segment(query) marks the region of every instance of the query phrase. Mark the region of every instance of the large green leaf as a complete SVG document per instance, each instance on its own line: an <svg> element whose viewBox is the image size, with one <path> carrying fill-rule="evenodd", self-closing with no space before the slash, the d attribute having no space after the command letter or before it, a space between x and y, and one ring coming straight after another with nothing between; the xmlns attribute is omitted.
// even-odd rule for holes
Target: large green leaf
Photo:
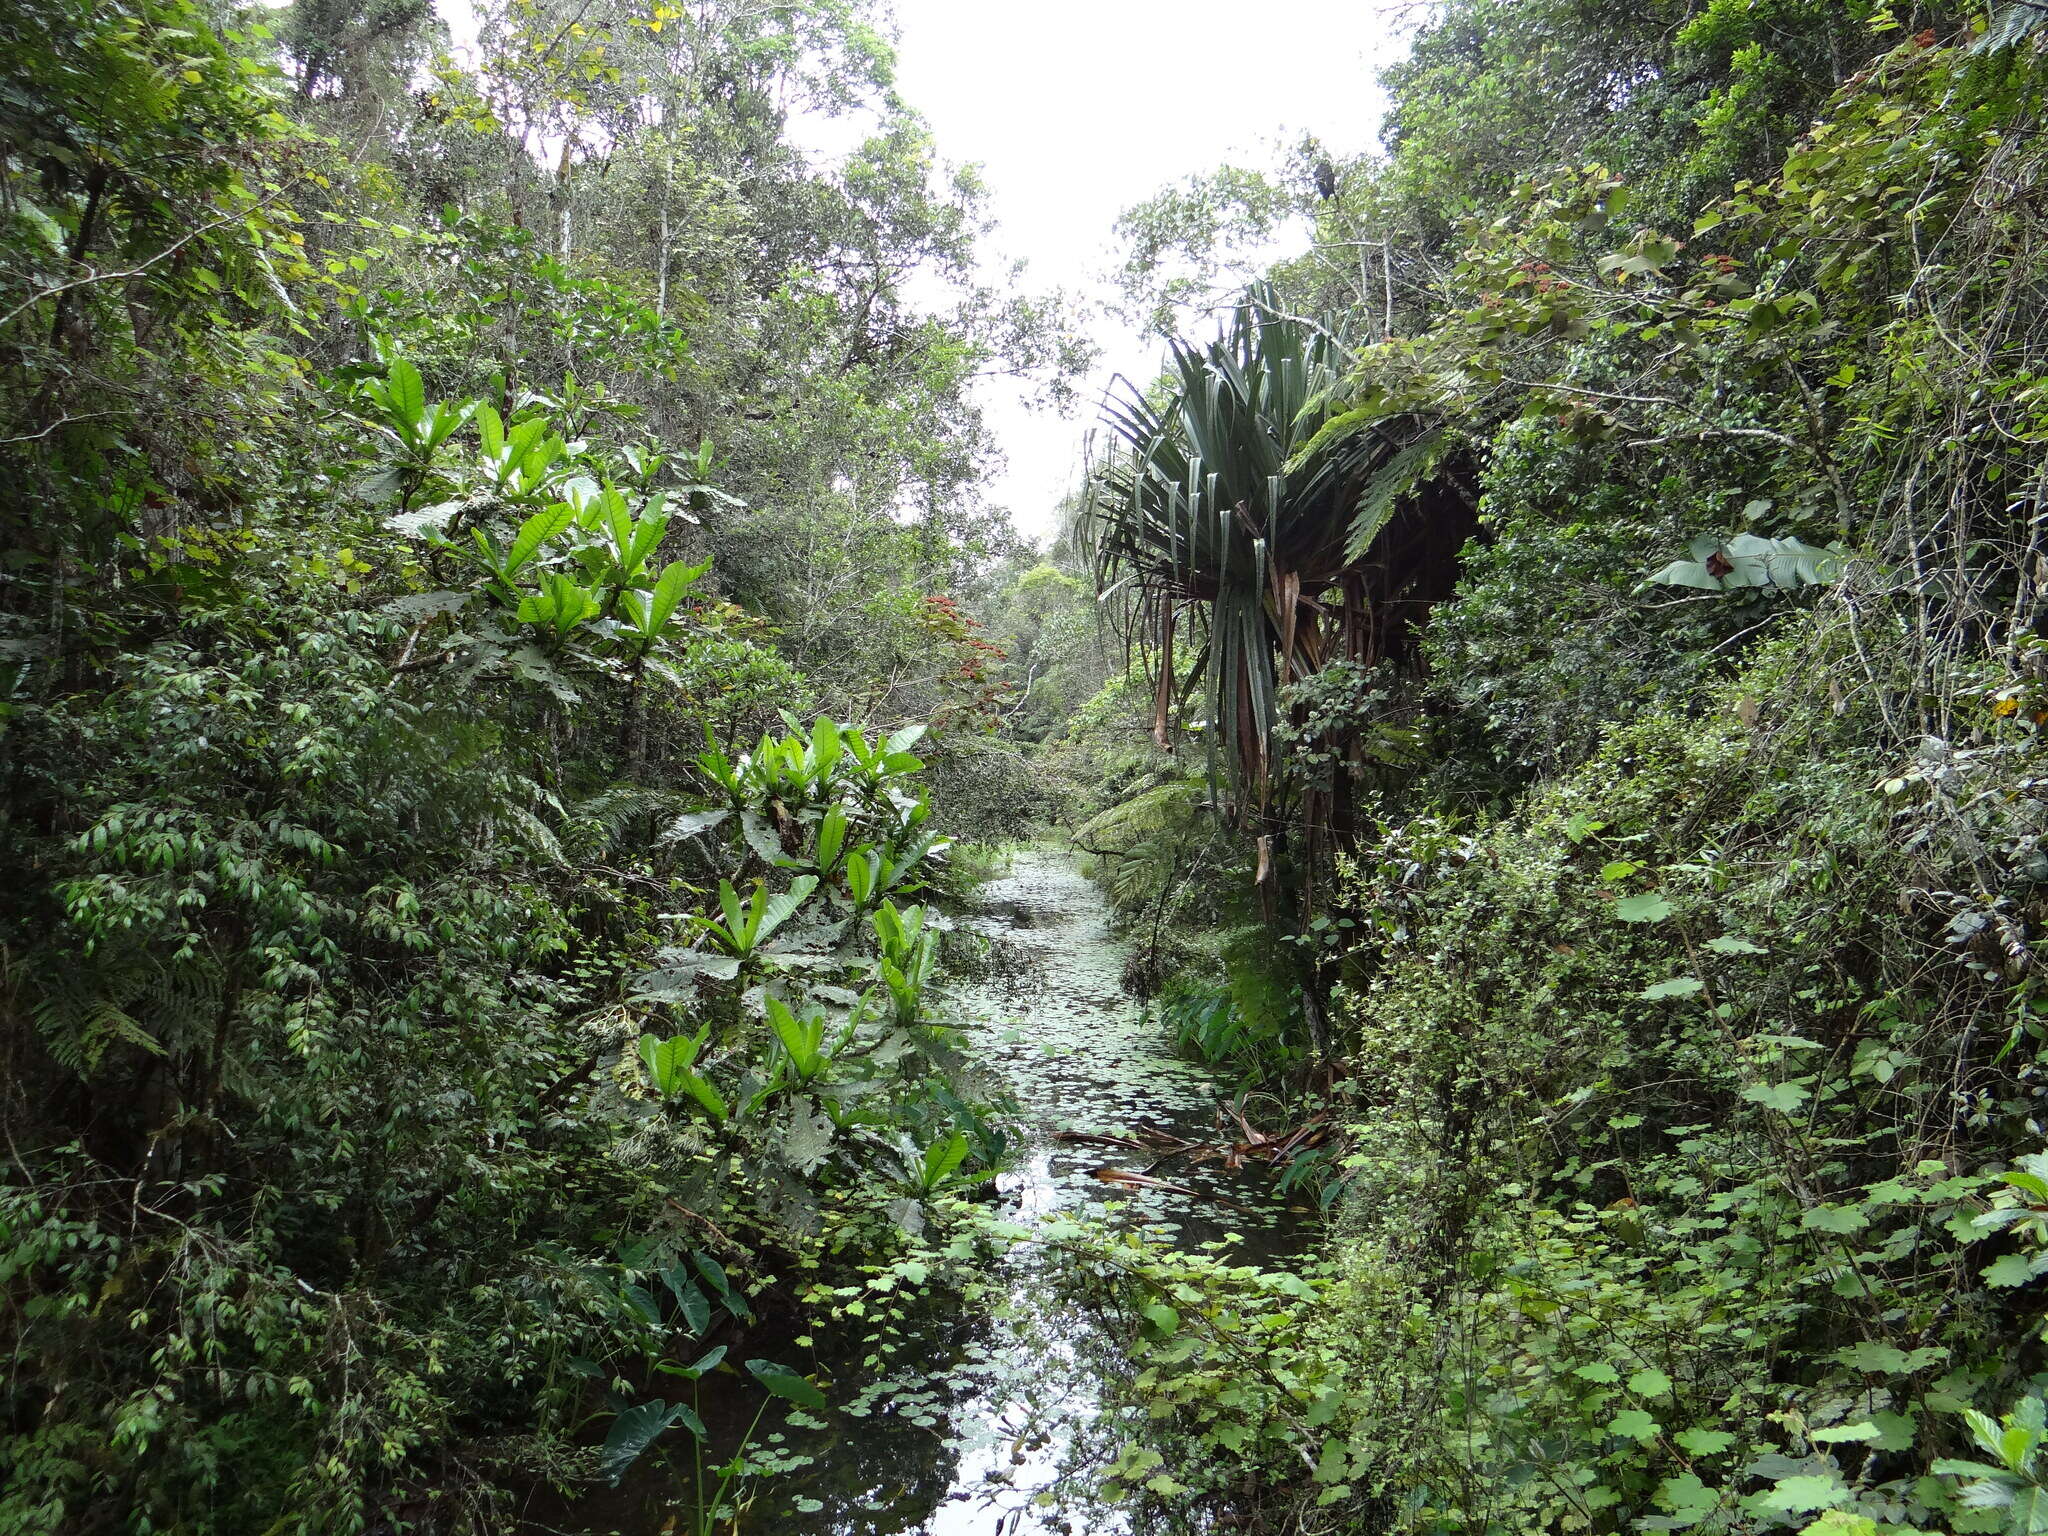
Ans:
<svg viewBox="0 0 2048 1536"><path fill-rule="evenodd" d="M716 1124L724 1124L731 1116L730 1106L718 1089L706 1078L692 1071L685 1070L681 1075L681 1087L711 1118Z"/></svg>
<svg viewBox="0 0 2048 1536"><path fill-rule="evenodd" d="M818 882L816 875L804 874L796 877L787 891L778 894L770 899L753 937L756 944L764 944L803 904L817 888Z"/></svg>
<svg viewBox="0 0 2048 1536"><path fill-rule="evenodd" d="M514 575L532 559L546 543L561 535L574 521L574 510L565 503L558 503L529 517L522 523L505 558L503 573L507 576Z"/></svg>
<svg viewBox="0 0 2048 1536"><path fill-rule="evenodd" d="M1699 979L1690 977L1678 977L1650 985L1641 992L1641 998L1653 1000L1697 996L1703 991L1704 985Z"/></svg>
<svg viewBox="0 0 2048 1536"><path fill-rule="evenodd" d="M410 427L418 424L425 412L425 396L423 380L417 368L405 358L393 358L387 371L386 402L392 415Z"/></svg>
<svg viewBox="0 0 2048 1536"><path fill-rule="evenodd" d="M810 1009L800 1018L780 998L768 997L766 1001L766 1012L771 1028L800 1076L807 1078L814 1075L822 1064L820 1054L824 1030L823 1015Z"/></svg>
<svg viewBox="0 0 2048 1536"><path fill-rule="evenodd" d="M814 1412L826 1410L827 1400L822 1392L806 1378L774 1362L757 1358L746 1361L746 1368L770 1393Z"/></svg>
<svg viewBox="0 0 2048 1536"><path fill-rule="evenodd" d="M1798 1083L1788 1082L1766 1085L1753 1085L1742 1090L1742 1098L1787 1115L1795 1113L1810 1096L1810 1090Z"/></svg>
<svg viewBox="0 0 2048 1536"><path fill-rule="evenodd" d="M906 726L892 733L883 744L880 750L885 755L908 752L921 740L928 730L927 724L921 722Z"/></svg>
<svg viewBox="0 0 2048 1536"><path fill-rule="evenodd" d="M956 1131L926 1149L921 1160L919 1185L927 1192L936 1190L958 1169L968 1154L969 1146L966 1136L962 1132Z"/></svg>
<svg viewBox="0 0 2048 1536"><path fill-rule="evenodd" d="M693 1064L707 1035L701 1031L697 1036L678 1035L662 1041L651 1034L642 1034L639 1043L639 1055L648 1068L650 1079L658 1091L667 1096L681 1090L685 1075Z"/></svg>
<svg viewBox="0 0 2048 1536"><path fill-rule="evenodd" d="M701 1439L705 1432L701 1422L686 1404L670 1404L657 1398L625 1410L615 1418L600 1451L599 1470L608 1483L616 1487L624 1474L663 1432L680 1422Z"/></svg>
<svg viewBox="0 0 2048 1536"><path fill-rule="evenodd" d="M814 723L811 734L809 753L811 774L816 785L823 786L829 782L842 756L844 745L841 734L835 722L821 715Z"/></svg>
<svg viewBox="0 0 2048 1536"><path fill-rule="evenodd" d="M709 562L693 567L675 560L667 565L655 583L650 599L645 630L650 637L658 636L666 627L682 598L709 568Z"/></svg>
<svg viewBox="0 0 2048 1536"><path fill-rule="evenodd" d="M741 811L742 834L750 849L765 863L772 865L782 865L785 856L779 835L761 814L750 806Z"/></svg>

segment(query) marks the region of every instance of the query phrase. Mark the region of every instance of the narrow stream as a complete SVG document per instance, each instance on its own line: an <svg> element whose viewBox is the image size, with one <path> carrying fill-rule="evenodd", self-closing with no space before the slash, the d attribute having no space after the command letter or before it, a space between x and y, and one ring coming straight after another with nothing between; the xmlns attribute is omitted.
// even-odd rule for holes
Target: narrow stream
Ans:
<svg viewBox="0 0 2048 1536"><path fill-rule="evenodd" d="M1027 1242L1005 1256L976 1315L940 1314L918 1320L898 1367L878 1381L858 1337L819 1341L819 1354L840 1381L869 1384L850 1402L837 1394L823 1423L802 1415L765 1438L769 1461L810 1460L764 1481L742 1529L766 1536L1134 1536L1127 1515L1090 1499L1089 1454L1113 1446L1104 1385L1122 1348L1076 1305L1059 1259ZM1058 1212L1155 1227L1187 1247L1235 1233L1247 1262L1296 1245L1299 1216L1274 1194L1269 1169L1159 1158L1149 1151L1062 1142L1060 1132L1123 1135L1146 1129L1219 1140L1219 1110L1230 1089L1214 1072L1176 1057L1169 1036L1119 985L1127 949L1111 932L1107 902L1066 856L1028 849L982 889L977 908L959 923L989 940L985 966L943 988L939 1014L964 1029L987 1090L1017 1101L1025 1140L1014 1169L998 1181L1001 1214L1022 1223ZM1105 1167L1143 1173L1158 1163L1157 1175L1196 1192L1119 1187L1096 1176ZM688 1529L656 1520L645 1531Z"/></svg>

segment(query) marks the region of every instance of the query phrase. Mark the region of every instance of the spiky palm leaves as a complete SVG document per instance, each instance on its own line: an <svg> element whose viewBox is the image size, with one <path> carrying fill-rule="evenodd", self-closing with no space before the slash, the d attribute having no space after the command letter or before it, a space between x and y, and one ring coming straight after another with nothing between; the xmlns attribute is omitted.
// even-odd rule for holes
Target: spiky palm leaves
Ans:
<svg viewBox="0 0 2048 1536"><path fill-rule="evenodd" d="M1349 358L1328 334L1274 309L1268 296L1255 289L1210 346L1173 343L1168 393L1157 401L1135 391L1104 412L1117 446L1095 470L1090 506L1080 528L1103 592L1120 594L1131 631L1155 648L1155 734L1164 746L1176 682L1174 646L1184 636L1196 653L1180 684L1186 697L1206 682L1211 741L1232 766L1235 814L1242 825L1264 817L1271 796L1272 731L1280 716L1278 689L1340 657L1371 664L1389 638L1387 606L1407 577L1387 548L1407 495L1433 464L1437 438L1409 418L1385 421L1345 412L1342 402Z"/></svg>

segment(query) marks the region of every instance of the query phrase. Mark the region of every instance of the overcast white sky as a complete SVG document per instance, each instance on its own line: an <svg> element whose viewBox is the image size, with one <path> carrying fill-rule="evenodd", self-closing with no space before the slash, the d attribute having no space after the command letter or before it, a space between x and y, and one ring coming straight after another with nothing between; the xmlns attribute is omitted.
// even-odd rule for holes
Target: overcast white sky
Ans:
<svg viewBox="0 0 2048 1536"><path fill-rule="evenodd" d="M928 118L945 159L983 164L997 220L996 252L1028 261L1027 283L1105 295L1113 223L1120 212L1171 182L1229 160L1268 165L1274 144L1310 131L1338 154L1356 153L1375 142L1383 102L1375 76L1405 46L1375 0L1041 0L1019 7L965 0L895 0L900 24L899 87L906 101ZM985 402L1010 466L989 491L1033 538L1053 532L1055 503L1073 480L1092 410L1072 421L1026 412L1009 390L991 386ZM1105 363L1090 395L1115 371L1144 374L1156 363L1150 347L1111 319L1094 326Z"/></svg>

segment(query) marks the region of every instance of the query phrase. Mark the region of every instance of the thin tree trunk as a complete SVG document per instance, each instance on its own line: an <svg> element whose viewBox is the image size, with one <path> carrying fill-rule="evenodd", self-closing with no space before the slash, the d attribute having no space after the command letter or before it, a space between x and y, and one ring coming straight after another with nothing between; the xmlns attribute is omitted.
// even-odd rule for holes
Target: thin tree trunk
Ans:
<svg viewBox="0 0 2048 1536"><path fill-rule="evenodd" d="M1395 314L1394 295L1391 273L1391 240L1383 238L1381 242L1383 284L1385 305L1385 336L1390 340L1394 333Z"/></svg>
<svg viewBox="0 0 2048 1536"><path fill-rule="evenodd" d="M86 203L67 257L67 266L74 269L81 266L94 234L104 191L109 174L105 162L97 162L88 176ZM54 350L61 342L73 295L77 291L74 287L60 294L53 313L50 344Z"/></svg>
<svg viewBox="0 0 2048 1536"><path fill-rule="evenodd" d="M672 146L665 155L661 205L660 209L657 266L657 319L665 322L669 280L671 229L670 217L674 154Z"/></svg>
<svg viewBox="0 0 2048 1536"><path fill-rule="evenodd" d="M646 758L646 708L643 660L636 662L629 688L625 724L625 738L626 778L637 783L641 780Z"/></svg>

